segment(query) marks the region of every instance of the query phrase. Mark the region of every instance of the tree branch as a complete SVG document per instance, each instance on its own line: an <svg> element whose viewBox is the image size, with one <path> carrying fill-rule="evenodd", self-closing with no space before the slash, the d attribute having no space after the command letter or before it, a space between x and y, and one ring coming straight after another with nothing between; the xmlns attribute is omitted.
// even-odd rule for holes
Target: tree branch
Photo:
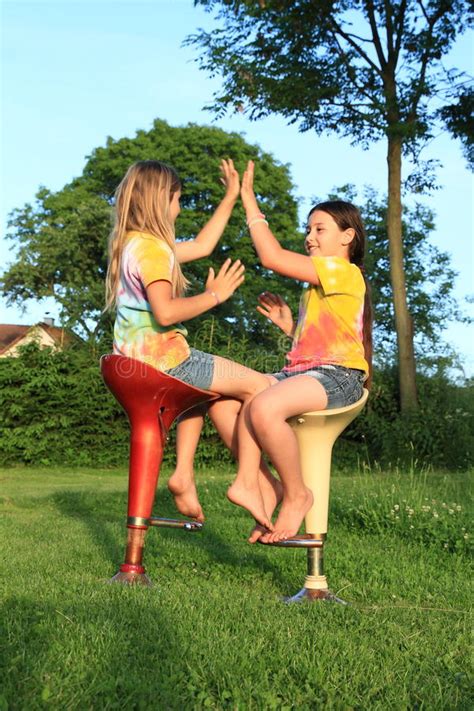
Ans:
<svg viewBox="0 0 474 711"><path fill-rule="evenodd" d="M391 14L392 4L391 6L390 0L384 0L385 11L386 19L385 25L386 27L387 47L388 60L393 59L394 55L394 46L393 41L394 35L394 31Z"/></svg>
<svg viewBox="0 0 474 711"><path fill-rule="evenodd" d="M353 41L352 36L343 30L341 26L331 16L330 21L335 28L337 34L344 38L369 65L381 76L382 74L381 69L377 66L357 43Z"/></svg>
<svg viewBox="0 0 474 711"><path fill-rule="evenodd" d="M406 10L407 0L402 0L396 22L397 28L397 36L395 46L395 54L396 62L398 61L398 57L400 52L403 35L404 28L405 14Z"/></svg>
<svg viewBox="0 0 474 711"><path fill-rule="evenodd" d="M346 33L348 37L352 37L358 39L359 41L368 43L373 44L373 40L372 39L368 39L355 34L356 33Z"/></svg>
<svg viewBox="0 0 474 711"><path fill-rule="evenodd" d="M435 24L441 19L446 12L448 8L440 6L437 13L430 18L425 11L421 0L416 0L422 9L428 24L428 34L426 40L426 45L421 58L421 67L420 78L418 83L418 87L414 95L411 110L408 117L409 121L413 121L415 117L419 102L424 90L432 38Z"/></svg>
<svg viewBox="0 0 474 711"><path fill-rule="evenodd" d="M424 7L422 0L416 0L418 5L419 5L424 16L429 25L430 19Z"/></svg>
<svg viewBox="0 0 474 711"><path fill-rule="evenodd" d="M383 50L378 32L376 20L373 10L373 5L371 0L364 0L365 5L371 27L374 44L380 64L381 70L384 70L387 62L383 52Z"/></svg>
<svg viewBox="0 0 474 711"><path fill-rule="evenodd" d="M335 32L334 38L341 58L346 65L348 70L347 74L350 81L358 92L363 96L373 105L377 105L377 103L371 95L362 87L358 83L355 76L355 70L348 59L346 54L341 46ZM379 75L380 74L376 66L375 69Z"/></svg>

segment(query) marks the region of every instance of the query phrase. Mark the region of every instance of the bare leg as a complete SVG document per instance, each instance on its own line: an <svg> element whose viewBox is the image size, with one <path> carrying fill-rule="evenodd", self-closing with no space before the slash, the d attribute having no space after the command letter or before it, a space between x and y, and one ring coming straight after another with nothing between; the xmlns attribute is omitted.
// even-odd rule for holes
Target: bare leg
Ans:
<svg viewBox="0 0 474 711"><path fill-rule="evenodd" d="M174 498L177 509L184 515L202 522L205 517L198 499L194 475L194 458L204 422L206 407L196 407L183 415L177 425L176 452L176 467L168 482L168 487Z"/></svg>
<svg viewBox="0 0 474 711"><path fill-rule="evenodd" d="M261 456L260 448L254 435L247 414L248 406L253 397L270 386L270 380L264 375L233 362L215 355L215 365L213 381L210 389L222 395L236 398L242 401L242 406L237 420L239 469L235 480L228 490L227 495L230 501L245 508L250 512L257 522L269 529L273 529L271 518L266 511L259 483L258 475Z"/></svg>
<svg viewBox="0 0 474 711"><path fill-rule="evenodd" d="M240 401L233 399L223 398L210 404L208 414L224 444L230 449L235 459L238 459L237 422L242 405ZM261 458L258 476L259 485L264 503L265 510L270 518L282 499L283 493L282 486L279 480L274 477L263 458ZM268 530L259 524L257 522L248 539L250 543L255 543Z"/></svg>
<svg viewBox="0 0 474 711"><path fill-rule="evenodd" d="M273 532L263 535L261 541L266 542L274 542L288 538L296 534L307 512L311 508L313 501L312 492L305 486L302 478L298 444L292 428L286 421L289 417L308 411L325 409L327 405L327 395L321 384L312 377L300 375L279 383L258 395L251 404L250 415L254 431L263 450L269 457L279 473L283 486L283 502Z"/></svg>

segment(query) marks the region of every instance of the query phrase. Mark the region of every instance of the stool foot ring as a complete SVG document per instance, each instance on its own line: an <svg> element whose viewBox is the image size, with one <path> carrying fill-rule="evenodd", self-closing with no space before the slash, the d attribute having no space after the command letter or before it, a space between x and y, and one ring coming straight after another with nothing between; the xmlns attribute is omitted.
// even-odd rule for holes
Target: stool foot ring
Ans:
<svg viewBox="0 0 474 711"><path fill-rule="evenodd" d="M297 535L290 539L285 539L277 542L269 543L265 543L259 540L262 545L278 547L293 548L322 548L324 544L324 540L320 538L315 538L309 534L304 534L302 535Z"/></svg>
<svg viewBox="0 0 474 711"><path fill-rule="evenodd" d="M307 602L315 602L320 600L328 602L332 602L344 605L349 605L349 603L338 597L328 589L311 589L304 587L296 594L290 597L283 598L283 601L288 604Z"/></svg>
<svg viewBox="0 0 474 711"><path fill-rule="evenodd" d="M149 525L154 527L173 528L182 529L191 532L201 531L203 527L203 523L195 521L189 520L178 520L163 518L151 517L149 520Z"/></svg>

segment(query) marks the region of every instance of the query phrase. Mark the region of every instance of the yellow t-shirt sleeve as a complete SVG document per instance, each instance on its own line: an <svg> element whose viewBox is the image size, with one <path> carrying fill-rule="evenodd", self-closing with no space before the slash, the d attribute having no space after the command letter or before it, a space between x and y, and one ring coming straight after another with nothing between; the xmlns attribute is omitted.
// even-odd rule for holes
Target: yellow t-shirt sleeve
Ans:
<svg viewBox="0 0 474 711"><path fill-rule="evenodd" d="M174 261L174 255L170 248L164 243L155 238L142 238L139 243L136 250L136 263L140 278L145 288L154 281L164 280L172 283L172 276Z"/></svg>
<svg viewBox="0 0 474 711"><path fill-rule="evenodd" d="M319 281L325 295L343 294L360 297L365 293L365 285L363 277L358 267L345 259L338 257L312 257L313 264L315 268Z"/></svg>

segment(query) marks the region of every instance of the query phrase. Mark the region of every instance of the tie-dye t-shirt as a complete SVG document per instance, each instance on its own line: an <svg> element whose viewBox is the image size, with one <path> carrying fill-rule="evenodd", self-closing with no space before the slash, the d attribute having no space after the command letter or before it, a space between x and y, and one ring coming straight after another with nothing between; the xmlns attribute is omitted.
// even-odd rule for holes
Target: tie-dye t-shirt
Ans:
<svg viewBox="0 0 474 711"><path fill-rule="evenodd" d="M117 303L117 314L114 329L114 353L144 361L162 371L175 367L185 360L191 353L185 337L188 332L180 323L167 327L160 326L154 318L146 293L146 287L154 281L161 280L172 282L172 273L175 257L169 246L163 241L149 234L129 231L122 255Z"/></svg>
<svg viewBox="0 0 474 711"><path fill-rule="evenodd" d="M330 364L368 371L368 364L364 357L363 336L363 316L365 289L365 283L361 272L357 266L340 257L311 257L313 262L320 284L304 290L300 301L299 316L291 351L286 355L287 363L283 370L291 372L307 369L312 366Z"/></svg>

